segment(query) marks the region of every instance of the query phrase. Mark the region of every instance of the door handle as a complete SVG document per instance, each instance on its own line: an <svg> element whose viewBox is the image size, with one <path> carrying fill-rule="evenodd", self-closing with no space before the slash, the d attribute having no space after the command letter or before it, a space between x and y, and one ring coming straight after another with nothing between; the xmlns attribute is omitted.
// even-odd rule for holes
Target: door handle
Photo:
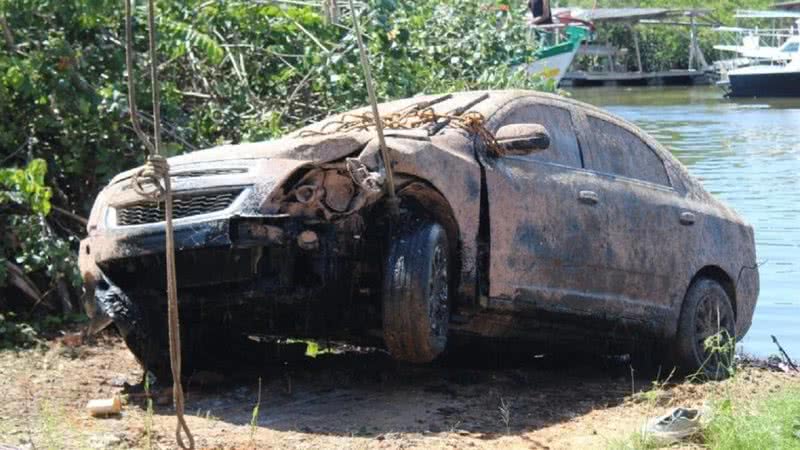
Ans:
<svg viewBox="0 0 800 450"><path fill-rule="evenodd" d="M596 192L588 190L580 190L578 196L580 202L585 204L592 205L599 203L599 198Z"/></svg>
<svg viewBox="0 0 800 450"><path fill-rule="evenodd" d="M695 214L691 212L685 211L680 214L680 223L683 225L692 225L695 223L696 219Z"/></svg>

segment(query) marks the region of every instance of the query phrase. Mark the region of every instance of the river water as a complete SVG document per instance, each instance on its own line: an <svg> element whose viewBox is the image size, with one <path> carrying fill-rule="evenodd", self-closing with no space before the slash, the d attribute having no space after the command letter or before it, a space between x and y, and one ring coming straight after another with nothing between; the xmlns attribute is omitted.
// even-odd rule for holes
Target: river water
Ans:
<svg viewBox="0 0 800 450"><path fill-rule="evenodd" d="M760 294L752 327L743 341L743 351L763 357L778 352L769 335L775 335L788 353L795 359L800 358L800 193L800 99L740 100L725 99L716 87L597 88L572 89L573 98L602 107L640 126L666 145L691 173L702 181L706 189L736 209L754 227L761 282Z"/></svg>

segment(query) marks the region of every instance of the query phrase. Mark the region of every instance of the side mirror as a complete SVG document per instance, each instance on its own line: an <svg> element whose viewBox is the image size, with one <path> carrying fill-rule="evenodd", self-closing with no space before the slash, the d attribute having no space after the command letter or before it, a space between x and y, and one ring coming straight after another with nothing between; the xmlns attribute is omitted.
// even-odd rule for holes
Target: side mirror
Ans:
<svg viewBox="0 0 800 450"><path fill-rule="evenodd" d="M547 131L542 125L536 124L511 124L500 127L495 134L496 141L503 150L505 155L527 155L539 151L546 150L550 145L550 137Z"/></svg>

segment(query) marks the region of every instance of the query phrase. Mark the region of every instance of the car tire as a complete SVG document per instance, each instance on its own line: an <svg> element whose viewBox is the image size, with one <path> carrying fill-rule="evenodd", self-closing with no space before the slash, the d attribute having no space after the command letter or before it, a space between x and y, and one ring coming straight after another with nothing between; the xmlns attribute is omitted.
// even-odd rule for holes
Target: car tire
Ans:
<svg viewBox="0 0 800 450"><path fill-rule="evenodd" d="M674 351L674 362L681 373L688 375L698 374L710 379L718 380L726 378L729 374L729 368L732 362L735 326L735 318L731 300L722 285L713 279L701 278L692 283L685 296L679 321L677 333L673 347ZM721 340L714 345L725 350L709 350L706 345L708 337L719 334Z"/></svg>
<svg viewBox="0 0 800 450"><path fill-rule="evenodd" d="M434 360L445 350L449 328L450 302L450 252L446 231L439 225L420 218L403 226L391 243L385 267L382 301L383 311L383 334L385 343L391 355L397 360L413 363L426 363Z"/></svg>

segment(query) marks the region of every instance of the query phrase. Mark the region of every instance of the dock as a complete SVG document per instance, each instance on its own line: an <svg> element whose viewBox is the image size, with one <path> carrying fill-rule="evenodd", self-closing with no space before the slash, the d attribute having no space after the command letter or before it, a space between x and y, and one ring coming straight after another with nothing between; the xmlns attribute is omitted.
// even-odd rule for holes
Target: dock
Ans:
<svg viewBox="0 0 800 450"><path fill-rule="evenodd" d="M632 37L632 48L620 48L612 45L610 36L598 32L593 42L586 42L577 50L576 57L583 56L582 61L590 61L590 64L572 64L561 80L560 86L581 87L606 86L630 86L703 85L712 83L711 71L698 42L698 28L719 26L719 22L707 10L699 9L633 8L596 8L589 10L578 8L556 8L556 15L562 14L588 21L597 25L610 24L624 27ZM644 26L666 26L686 28L690 37L685 68L675 68L658 71L644 71L637 27Z"/></svg>
<svg viewBox="0 0 800 450"><path fill-rule="evenodd" d="M560 86L567 87L625 86L704 85L710 84L712 81L707 72L695 70L676 70L656 72L593 72L579 71L567 72L561 81Z"/></svg>

